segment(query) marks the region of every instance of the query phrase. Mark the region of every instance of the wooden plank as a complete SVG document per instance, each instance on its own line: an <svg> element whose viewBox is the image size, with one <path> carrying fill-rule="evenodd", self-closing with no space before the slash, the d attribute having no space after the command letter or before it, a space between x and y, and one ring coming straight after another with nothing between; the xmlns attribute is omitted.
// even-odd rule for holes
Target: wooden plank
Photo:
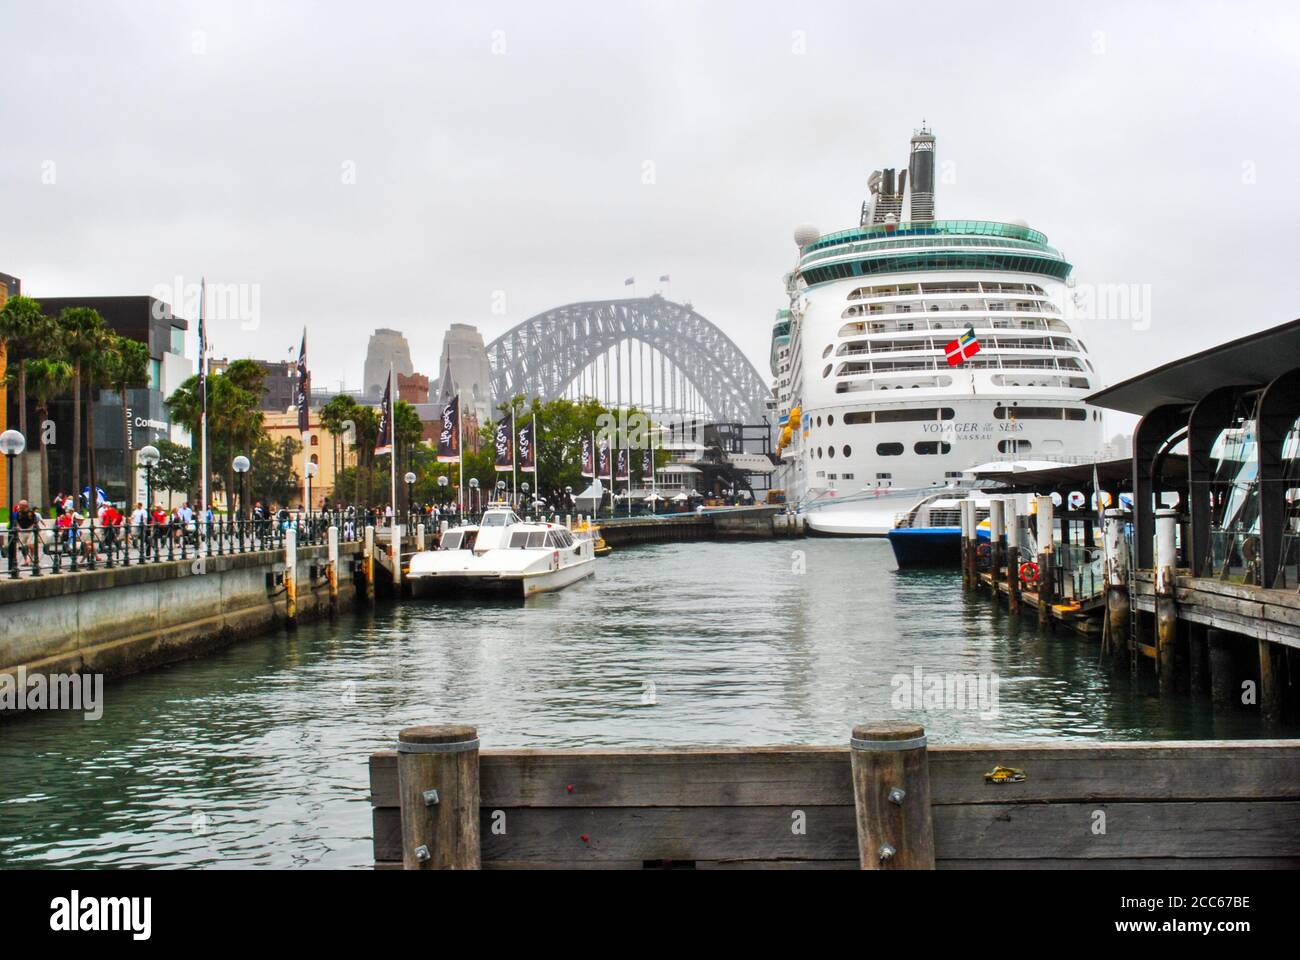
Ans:
<svg viewBox="0 0 1300 960"><path fill-rule="evenodd" d="M937 860L936 868L942 870L1059 870L1063 869L1108 870L1300 870L1300 858L1184 858L1148 857L1144 858L1088 859L1005 859L999 860L961 859Z"/></svg>
<svg viewBox="0 0 1300 960"><path fill-rule="evenodd" d="M1058 800L1225 799L1300 798L1300 741L1231 741L1098 744L1090 741L933 746L929 751L933 804ZM852 801L848 748L842 746L611 750L513 750L481 752L481 806L491 809L513 807L850 805ZM371 763L372 803L376 806L396 806L396 754L386 751L373 755ZM1029 777L1022 783L988 785L982 775L999 765L1023 768Z"/></svg>
<svg viewBox="0 0 1300 960"><path fill-rule="evenodd" d="M1051 803L959 804L933 807L936 855L939 860L1045 860L1163 858L1300 858L1300 801L1228 801L1224 802ZM852 806L799 808L806 833L795 832L795 811L788 807L525 808L504 810L504 834L492 833L493 813L482 811L482 860L585 865L609 861L678 860L834 861L856 858L857 844ZM395 860L400 847L400 814L395 808L375 808L375 861ZM1105 814L1105 834L1094 833L1099 811Z"/></svg>
<svg viewBox="0 0 1300 960"><path fill-rule="evenodd" d="M1177 588L1208 594L1260 603L1268 603L1300 611L1300 594L1294 591L1268 588L1207 578L1178 577L1176 583Z"/></svg>
<svg viewBox="0 0 1300 960"><path fill-rule="evenodd" d="M1149 857L1209 858L1226 857L1300 857L1300 801L1228 801L1220 802L1060 803L987 805L951 805L933 808L937 856L948 859L1078 859ZM1093 833L1098 811L1105 813L1105 834Z"/></svg>

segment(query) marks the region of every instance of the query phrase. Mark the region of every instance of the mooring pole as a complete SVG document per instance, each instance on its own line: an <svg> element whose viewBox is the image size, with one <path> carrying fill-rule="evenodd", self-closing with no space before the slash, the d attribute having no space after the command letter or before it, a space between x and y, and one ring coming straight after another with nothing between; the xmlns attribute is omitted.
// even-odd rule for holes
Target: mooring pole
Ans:
<svg viewBox="0 0 1300 960"><path fill-rule="evenodd" d="M480 869L480 836L479 743L475 726L448 723L444 725L408 727L400 731L397 747L403 857L403 867L409 870Z"/></svg>
<svg viewBox="0 0 1300 960"><path fill-rule="evenodd" d="M373 604L375 600L374 577L374 549L375 529L373 525L366 525L364 539L364 567L366 598L368 603Z"/></svg>
<svg viewBox="0 0 1300 960"><path fill-rule="evenodd" d="M961 559L963 574L963 586L968 591L974 590L977 585L974 560L974 545L976 534L974 519L974 502L970 500L963 500L960 504L960 513L962 534L961 545Z"/></svg>
<svg viewBox="0 0 1300 960"><path fill-rule="evenodd" d="M855 726L853 730L850 749L860 866L866 870L935 869L935 862L926 741L923 727L917 724L878 722Z"/></svg>
<svg viewBox="0 0 1300 960"><path fill-rule="evenodd" d="M1005 502L1006 514L1005 518L1007 547L1006 564L1008 606L1009 612L1018 613L1020 608L1019 551L1020 539L1016 500L1012 497L1008 497Z"/></svg>
<svg viewBox="0 0 1300 960"><path fill-rule="evenodd" d="M1053 549L1053 503L1051 497L1046 495L1037 495L1035 501L1036 507L1037 561L1039 569L1037 589L1038 603L1038 620L1041 627L1049 626L1051 622L1050 617L1054 594Z"/></svg>
<svg viewBox="0 0 1300 960"><path fill-rule="evenodd" d="M296 571L297 555L296 551L297 541L297 531L291 527L285 531L284 548L285 565L284 580L286 595L286 625L292 627L296 625L297 613Z"/></svg>
<svg viewBox="0 0 1300 960"><path fill-rule="evenodd" d="M418 552L424 552L426 549L426 531L425 524L422 522L417 525L416 532L416 548Z"/></svg>
<svg viewBox="0 0 1300 960"><path fill-rule="evenodd" d="M337 526L331 525L327 530L327 559L326 572L330 610L332 616L336 613L338 604L338 539L339 531Z"/></svg>
<svg viewBox="0 0 1300 960"><path fill-rule="evenodd" d="M1104 511L1104 584L1107 625L1111 655L1116 660L1130 656L1129 644L1130 634L1130 610L1127 544L1124 537L1124 511L1112 508Z"/></svg>
<svg viewBox="0 0 1300 960"><path fill-rule="evenodd" d="M1177 627L1175 587L1177 510L1163 508L1156 511L1155 560L1155 605L1160 695L1164 696L1173 692L1175 679L1174 674Z"/></svg>
<svg viewBox="0 0 1300 960"><path fill-rule="evenodd" d="M990 553L990 585L993 601L993 608L996 613L1000 592L999 588L1005 563L1005 546L1004 515L1005 503L1002 499L994 498L990 500L989 513Z"/></svg>
<svg viewBox="0 0 1300 960"><path fill-rule="evenodd" d="M1259 701L1262 718L1266 724L1275 725L1281 721L1283 712L1281 679L1284 675L1285 663L1280 657L1282 651L1280 647L1265 639L1258 639L1258 646L1260 685Z"/></svg>
<svg viewBox="0 0 1300 960"><path fill-rule="evenodd" d="M1212 704L1215 710L1229 710L1236 705L1238 696L1236 658L1232 646L1234 637L1226 631L1214 628L1207 629Z"/></svg>

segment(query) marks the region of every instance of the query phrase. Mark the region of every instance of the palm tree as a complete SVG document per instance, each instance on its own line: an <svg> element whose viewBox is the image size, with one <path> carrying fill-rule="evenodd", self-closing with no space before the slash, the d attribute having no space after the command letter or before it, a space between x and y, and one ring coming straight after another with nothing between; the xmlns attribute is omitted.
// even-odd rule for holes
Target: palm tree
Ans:
<svg viewBox="0 0 1300 960"><path fill-rule="evenodd" d="M256 363L246 360L232 362L225 372L207 377L207 425L212 463L224 463L223 484L227 493L234 489L233 458L239 451L249 455L263 432L263 414L259 407L263 391L262 384L264 373ZM194 439L200 431L203 399L198 393L198 376L191 376L165 401L173 420L186 428Z"/></svg>
<svg viewBox="0 0 1300 960"><path fill-rule="evenodd" d="M51 335L52 322L43 314L40 302L28 297L17 296L8 299L0 311L0 341L3 341L4 353L11 361L17 355L18 425L19 431L27 437L27 369L32 359L40 356L57 338ZM27 471L20 466L20 497L29 500Z"/></svg>
<svg viewBox="0 0 1300 960"><path fill-rule="evenodd" d="M91 307L69 307L61 312L58 322L61 332L61 339L74 368L73 391L73 425L72 478L74 498L81 485L80 457L82 441L82 388L90 367L99 363L107 328L100 314ZM90 453L88 459L93 485L93 423L88 428ZM95 492L92 488L90 500L92 511L95 506Z"/></svg>
<svg viewBox="0 0 1300 960"><path fill-rule="evenodd" d="M129 338L115 335L112 340L111 357L110 385L118 390L122 416L122 455L125 502L129 508L135 499L135 486L136 472L130 456L128 403L127 394L129 389L147 386L149 379L150 352L146 343Z"/></svg>
<svg viewBox="0 0 1300 960"><path fill-rule="evenodd" d="M37 418L43 424L48 418L49 400L65 391L72 380L74 373L72 365L62 358L42 357L27 361L26 382L34 400ZM40 429L40 442L39 501L42 505L48 502L48 454L45 429Z"/></svg>
<svg viewBox="0 0 1300 960"><path fill-rule="evenodd" d="M321 409L320 415L322 428L329 432L332 438L336 475L346 468L346 450L343 438L349 432L347 424L352 422L355 434L355 412L357 405L353 398L344 394L339 394L331 398Z"/></svg>

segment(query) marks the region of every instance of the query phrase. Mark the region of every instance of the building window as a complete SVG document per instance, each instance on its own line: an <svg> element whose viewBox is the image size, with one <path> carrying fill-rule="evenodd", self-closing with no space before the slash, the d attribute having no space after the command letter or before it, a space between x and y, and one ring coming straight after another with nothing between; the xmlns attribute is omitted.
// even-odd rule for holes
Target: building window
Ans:
<svg viewBox="0 0 1300 960"><path fill-rule="evenodd" d="M161 360L151 358L149 368L149 388L156 391L161 389Z"/></svg>
<svg viewBox="0 0 1300 960"><path fill-rule="evenodd" d="M317 446L319 443L319 438L317 434L310 434L310 446ZM315 454L312 458L314 459Z"/></svg>
<svg viewBox="0 0 1300 960"><path fill-rule="evenodd" d="M177 355L184 355L185 349L184 343L185 331L178 327L172 326L170 329L170 352Z"/></svg>
<svg viewBox="0 0 1300 960"><path fill-rule="evenodd" d="M882 456L895 456L900 455L905 451L902 443L879 443L876 448L877 455Z"/></svg>

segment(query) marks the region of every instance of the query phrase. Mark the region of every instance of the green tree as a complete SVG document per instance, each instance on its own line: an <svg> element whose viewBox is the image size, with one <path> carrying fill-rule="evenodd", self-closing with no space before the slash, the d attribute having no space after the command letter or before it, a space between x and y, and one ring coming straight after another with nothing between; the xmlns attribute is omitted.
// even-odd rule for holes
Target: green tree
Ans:
<svg viewBox="0 0 1300 960"><path fill-rule="evenodd" d="M352 437L355 412L358 406L353 398L343 393L331 398L321 409L320 416L322 428L331 434L334 452L335 474L335 490L339 491L338 473L346 467L346 443Z"/></svg>
<svg viewBox="0 0 1300 960"><path fill-rule="evenodd" d="M264 375L263 369L251 360L233 361L223 373L208 375L207 382L208 471L210 476L220 477L228 500L234 488L233 457L240 454L249 455L263 435L264 416L260 408ZM203 404L196 375L185 380L165 401L172 418L191 433L191 445L198 450Z"/></svg>
<svg viewBox="0 0 1300 960"><path fill-rule="evenodd" d="M40 481L38 493L39 503L43 505L49 503L48 488L48 460L47 437L43 424L49 419L48 412L49 404L52 399L66 390L74 375L73 367L66 360L49 357L40 357L25 361L26 388L32 396L38 421L41 426L39 430Z"/></svg>
<svg viewBox="0 0 1300 960"><path fill-rule="evenodd" d="M129 505L136 500L135 484L136 474L130 451L127 394L129 389L147 386L149 378L149 367L150 355L147 345L132 338L113 335L109 355L109 372L108 377L111 386L117 389L121 408L122 432L122 457L124 476L124 501Z"/></svg>
<svg viewBox="0 0 1300 960"><path fill-rule="evenodd" d="M48 354L50 346L58 343L58 338L53 335L53 323L43 313L40 303L30 297L16 296L7 300L0 312L0 337L9 366L13 366L16 357L16 385L18 396L18 429L25 437L29 437L26 413L27 407L27 368L32 360ZM26 469L20 469L20 499L30 499Z"/></svg>
<svg viewBox="0 0 1300 960"><path fill-rule="evenodd" d="M266 504L290 504L299 494L302 482L295 466L301 461L302 443L294 437L287 436L275 441L263 433L252 449L250 470L246 477L248 485L245 494L250 504L258 500Z"/></svg>
<svg viewBox="0 0 1300 960"><path fill-rule="evenodd" d="M198 468L198 454L192 448L160 438L154 445L158 449L160 456L159 462L150 471L152 491L155 497L162 490L187 496L192 488ZM128 506L134 503L134 499L128 502Z"/></svg>
<svg viewBox="0 0 1300 960"><path fill-rule="evenodd" d="M63 309L58 320L60 339L74 368L73 389L73 421L72 480L74 497L82 488L81 457L83 429L83 391L86 396L86 413L92 417L91 390L83 390L89 377L93 377L102 361L102 355L109 332L100 314L91 307L71 307ZM89 443L89 452L87 460L90 476L90 485L94 485L93 444L93 422L86 427ZM95 507L93 489L91 495L91 510Z"/></svg>

